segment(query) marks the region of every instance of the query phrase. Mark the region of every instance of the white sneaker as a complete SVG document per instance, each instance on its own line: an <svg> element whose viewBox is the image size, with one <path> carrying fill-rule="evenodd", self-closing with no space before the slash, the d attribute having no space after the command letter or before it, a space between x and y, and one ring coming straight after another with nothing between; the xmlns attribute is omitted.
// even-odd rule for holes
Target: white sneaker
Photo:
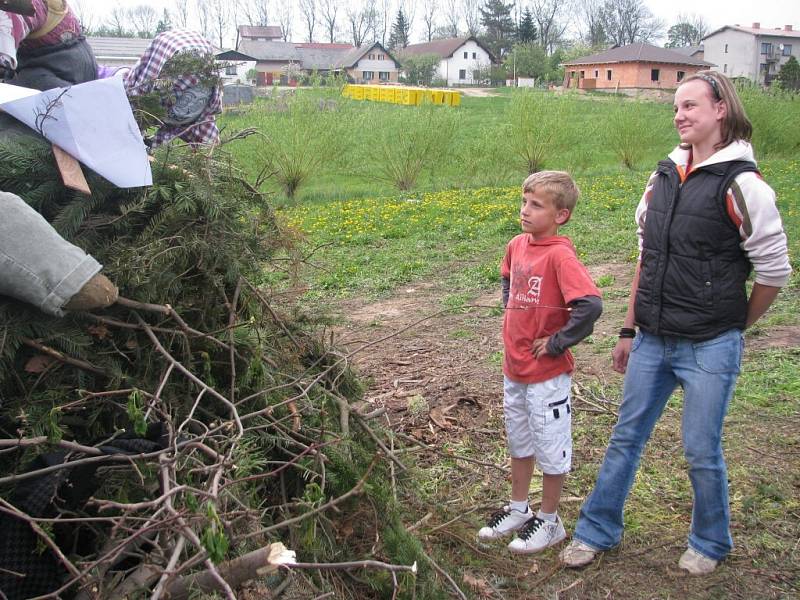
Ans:
<svg viewBox="0 0 800 600"><path fill-rule="evenodd" d="M560 517L554 522L543 520L537 517L532 517L525 525L518 534L516 538L509 543L508 547L511 552L518 553L535 553L560 542L566 538L566 533Z"/></svg>
<svg viewBox="0 0 800 600"><path fill-rule="evenodd" d="M683 554L680 559L678 564L680 568L685 570L694 575L706 575L712 573L715 569L719 561L706 556L690 547Z"/></svg>
<svg viewBox="0 0 800 600"><path fill-rule="evenodd" d="M499 538L521 529L531 517L531 511L529 510L523 513L513 509L507 505L492 515L486 526L481 528L478 533L478 538L482 540L491 540Z"/></svg>
<svg viewBox="0 0 800 600"><path fill-rule="evenodd" d="M584 566L592 562L596 556L600 551L574 538L567 547L560 552L559 558L562 563L567 567L575 568Z"/></svg>

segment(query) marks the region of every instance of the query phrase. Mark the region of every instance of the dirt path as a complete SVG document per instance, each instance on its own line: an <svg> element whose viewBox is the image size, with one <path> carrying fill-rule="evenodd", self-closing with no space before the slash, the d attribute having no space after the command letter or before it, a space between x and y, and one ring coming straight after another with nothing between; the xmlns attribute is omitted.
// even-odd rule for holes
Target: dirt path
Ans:
<svg viewBox="0 0 800 600"><path fill-rule="evenodd" d="M392 297L367 304L351 301L341 305L341 314L347 318L346 334L342 341L351 348L370 342L382 340L356 356L355 366L370 382L366 398L369 403L387 408L394 424L407 432L421 435L428 439L432 430L457 435L459 431L481 429L491 417L502 414L502 376L500 368L502 315L499 290L482 294L472 299L463 312L452 314L443 309L440 300L451 291L430 282L421 282L400 288ZM614 281L605 291L622 299L629 287L632 274L630 265L612 263L590 268L595 280L603 276ZM580 353L578 367L588 377L614 377L609 368L606 352L590 351ZM595 327L595 338L604 338L616 331L618 317L615 310L609 310L608 301L606 311Z"/></svg>
<svg viewBox="0 0 800 600"><path fill-rule="evenodd" d="M431 525L431 534L421 532L426 549L461 569L460 585L471 597L520 599L525 598L785 598L798 591L797 539L800 528L795 501L800 480L797 459L800 454L800 418L796 410L784 420L730 418L726 433L727 439L745 439L747 448L769 448L776 443L795 459L790 465L776 463L771 452L742 451L737 444L729 454L739 506L761 501L763 484L757 483L769 469L784 470L785 485L774 495L794 510L794 525L788 525L782 514L764 522L760 513L735 513L732 525L738 548L713 576L703 579L687 577L674 565L683 548L691 507L680 448L680 409L669 408L657 427L643 462L644 468L667 472L669 489L639 491L627 514L635 515L621 550L609 553L600 563L583 570L563 571L556 560L557 548L524 560L511 555L500 545L487 548L476 544L473 534L484 518L483 511L501 502L508 489L501 470L506 467L502 429L501 322L498 290L476 296L461 313L442 312L441 299L454 292L431 280L402 287L392 297L375 302L348 301L339 306L345 318L340 341L351 349L371 343L368 349L356 355L354 367L368 382L366 401L372 408L385 407L393 429L429 444L434 450L421 454L417 465L428 474L441 473L443 456L471 451L472 463L461 462L440 480L430 481L422 502L412 495L407 498L410 512ZM614 400L618 400L621 377L611 370L609 354L625 309L633 268L628 264L610 263L589 268L596 281L602 277L605 309L592 337L576 350L575 394L579 396L573 428L575 441L574 464L561 509L569 531L573 527L582 498L589 492L614 420ZM772 347L797 348L800 328L794 326L777 329L752 341L750 352ZM761 539L769 530L772 546ZM778 548L792 548L791 552L776 553Z"/></svg>

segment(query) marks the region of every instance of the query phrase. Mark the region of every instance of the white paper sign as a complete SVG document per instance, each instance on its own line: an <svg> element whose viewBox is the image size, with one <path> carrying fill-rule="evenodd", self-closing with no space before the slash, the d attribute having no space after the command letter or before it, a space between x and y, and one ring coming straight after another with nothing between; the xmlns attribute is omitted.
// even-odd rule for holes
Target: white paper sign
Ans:
<svg viewBox="0 0 800 600"><path fill-rule="evenodd" d="M0 108L24 123L118 187L124 188L148 186L152 184L152 175L146 149L129 104L121 79L115 77L42 92L0 83Z"/></svg>

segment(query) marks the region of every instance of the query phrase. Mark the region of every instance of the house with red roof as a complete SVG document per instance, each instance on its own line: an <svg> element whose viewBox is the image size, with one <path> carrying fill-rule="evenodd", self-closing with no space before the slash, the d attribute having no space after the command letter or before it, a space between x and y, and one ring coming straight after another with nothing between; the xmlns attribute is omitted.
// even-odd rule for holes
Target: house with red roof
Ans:
<svg viewBox="0 0 800 600"><path fill-rule="evenodd" d="M644 43L635 43L630 45L615 47L608 50L562 63L565 69L564 87L568 88L624 91L652 89L663 90L674 90L683 78L696 72L714 67L714 64L671 49L667 49Z"/></svg>

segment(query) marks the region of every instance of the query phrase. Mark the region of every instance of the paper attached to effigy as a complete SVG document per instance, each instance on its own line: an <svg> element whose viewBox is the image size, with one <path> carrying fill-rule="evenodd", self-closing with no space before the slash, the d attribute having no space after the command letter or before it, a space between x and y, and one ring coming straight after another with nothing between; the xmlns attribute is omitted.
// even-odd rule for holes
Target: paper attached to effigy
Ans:
<svg viewBox="0 0 800 600"><path fill-rule="evenodd" d="M76 159L120 188L142 187L152 185L152 175L145 145L134 117L121 80L115 77L42 92L0 83L0 108L24 123L61 148Z"/></svg>

